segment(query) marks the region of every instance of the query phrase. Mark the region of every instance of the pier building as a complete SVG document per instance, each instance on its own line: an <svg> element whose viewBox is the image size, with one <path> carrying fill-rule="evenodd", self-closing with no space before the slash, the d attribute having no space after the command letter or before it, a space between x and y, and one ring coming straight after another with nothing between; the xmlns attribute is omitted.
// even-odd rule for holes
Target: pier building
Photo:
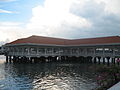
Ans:
<svg viewBox="0 0 120 90"><path fill-rule="evenodd" d="M118 36L102 37L94 38L76 39L65 39L48 37L36 36L34 35L29 37L16 40L12 42L8 43L3 46L5 50L6 61L9 62L41 62L62 61L74 61L85 62L92 63L90 62L99 63L100 65L101 61L104 65L107 62L108 65L111 62L115 64L116 63L120 64L119 63L115 61L118 60L120 57L120 37Z"/></svg>

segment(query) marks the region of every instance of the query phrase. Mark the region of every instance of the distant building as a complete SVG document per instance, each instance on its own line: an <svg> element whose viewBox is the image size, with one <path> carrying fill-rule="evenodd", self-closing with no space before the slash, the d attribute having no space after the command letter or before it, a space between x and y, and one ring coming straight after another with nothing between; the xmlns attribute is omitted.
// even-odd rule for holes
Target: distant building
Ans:
<svg viewBox="0 0 120 90"><path fill-rule="evenodd" d="M3 55L4 53L4 49L1 45L0 50L0 55Z"/></svg>

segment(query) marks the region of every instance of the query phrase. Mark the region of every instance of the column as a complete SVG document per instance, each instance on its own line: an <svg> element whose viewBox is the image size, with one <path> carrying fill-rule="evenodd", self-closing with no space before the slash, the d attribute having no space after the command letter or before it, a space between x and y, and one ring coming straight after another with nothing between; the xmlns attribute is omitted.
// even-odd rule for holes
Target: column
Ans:
<svg viewBox="0 0 120 90"><path fill-rule="evenodd" d="M45 52L45 56L47 54L47 50L48 49L44 48Z"/></svg>
<svg viewBox="0 0 120 90"><path fill-rule="evenodd" d="M95 53L96 48L93 48L94 52L93 53L95 57L96 53L96 51Z"/></svg>
<svg viewBox="0 0 120 90"><path fill-rule="evenodd" d="M9 56L9 60L11 64L11 56Z"/></svg>
<svg viewBox="0 0 120 90"><path fill-rule="evenodd" d="M72 48L70 48L70 53L71 51L70 55L72 55Z"/></svg>
<svg viewBox="0 0 120 90"><path fill-rule="evenodd" d="M95 65L97 61L96 58L97 57L94 57L94 61Z"/></svg>
<svg viewBox="0 0 120 90"><path fill-rule="evenodd" d="M118 61L120 58L117 58L117 65L119 65L119 61Z"/></svg>
<svg viewBox="0 0 120 90"><path fill-rule="evenodd" d="M105 50L103 46L103 56L105 56Z"/></svg>
<svg viewBox="0 0 120 90"><path fill-rule="evenodd" d="M115 49L113 47L113 58L115 55Z"/></svg>
<svg viewBox="0 0 120 90"><path fill-rule="evenodd" d="M110 61L109 63L110 57L106 57L107 59L107 64L109 67Z"/></svg>
<svg viewBox="0 0 120 90"><path fill-rule="evenodd" d="M100 64L100 61L101 57L98 57L98 64Z"/></svg>
<svg viewBox="0 0 120 90"><path fill-rule="evenodd" d="M113 56L112 61L115 66L115 57L114 58Z"/></svg>
<svg viewBox="0 0 120 90"><path fill-rule="evenodd" d="M30 55L30 47L26 48L28 49L28 55Z"/></svg>
<svg viewBox="0 0 120 90"><path fill-rule="evenodd" d="M36 50L37 48L36 54L39 55L39 48L37 46Z"/></svg>
<svg viewBox="0 0 120 90"><path fill-rule="evenodd" d="M13 55L16 55L14 54L15 52L15 48L13 48Z"/></svg>
<svg viewBox="0 0 120 90"><path fill-rule="evenodd" d="M105 64L105 57L103 57L103 64Z"/></svg>
<svg viewBox="0 0 120 90"><path fill-rule="evenodd" d="M87 55L87 48L85 48L84 51L85 51L85 55Z"/></svg>
<svg viewBox="0 0 120 90"><path fill-rule="evenodd" d="M22 47L22 55L24 55L24 47Z"/></svg>
<svg viewBox="0 0 120 90"><path fill-rule="evenodd" d="M52 53L52 57L54 54L54 48L52 48L52 52L51 50Z"/></svg>
<svg viewBox="0 0 120 90"><path fill-rule="evenodd" d="M6 56L6 62L8 62L8 56Z"/></svg>

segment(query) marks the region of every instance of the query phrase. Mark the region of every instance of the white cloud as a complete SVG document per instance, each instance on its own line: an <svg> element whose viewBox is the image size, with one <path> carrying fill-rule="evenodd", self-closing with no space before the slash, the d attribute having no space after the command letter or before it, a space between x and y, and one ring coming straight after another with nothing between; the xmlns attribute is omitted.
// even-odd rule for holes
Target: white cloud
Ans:
<svg viewBox="0 0 120 90"><path fill-rule="evenodd" d="M14 13L11 11L0 9L0 13Z"/></svg>
<svg viewBox="0 0 120 90"><path fill-rule="evenodd" d="M11 41L21 37L22 35L23 37L24 30L26 30L19 25L22 25L16 22L0 22L0 42L5 41L7 39L9 39Z"/></svg>
<svg viewBox="0 0 120 90"><path fill-rule="evenodd" d="M109 13L113 13L117 15L118 14L120 14L120 0L95 0L96 2L101 3L105 3L105 11Z"/></svg>
<svg viewBox="0 0 120 90"><path fill-rule="evenodd" d="M3 41L7 39L8 38L9 38L7 34L1 31L0 32L0 40Z"/></svg>
<svg viewBox="0 0 120 90"><path fill-rule="evenodd" d="M3 44L9 43L9 39L4 40L6 41L0 41L0 46L5 45Z"/></svg>
<svg viewBox="0 0 120 90"><path fill-rule="evenodd" d="M22 24L23 23L13 22L0 22L0 26L18 26Z"/></svg>
<svg viewBox="0 0 120 90"><path fill-rule="evenodd" d="M4 2L8 2L17 1L15 0L0 0L0 1Z"/></svg>
<svg viewBox="0 0 120 90"><path fill-rule="evenodd" d="M41 34L41 33L44 34L52 36L53 35L59 36L63 36L65 34L61 35L64 32L68 33L71 32L76 32L74 28L74 30L70 30L70 27L79 28L88 28L92 26L91 22L88 22L90 21L82 17L78 16L77 16L74 14L70 13L70 9L72 4L78 0L46 0L44 4L44 6L40 6L40 5L32 9L33 13L33 17L31 18L30 23L27 24L27 29L33 29ZM63 37L68 37L66 36L65 36Z"/></svg>
<svg viewBox="0 0 120 90"><path fill-rule="evenodd" d="M33 15L33 16L30 21L31 22L27 24L27 29L29 29L34 32L37 32L38 35L44 35L60 37L71 38L89 37L104 36L115 35L117 34L118 36L120 25L119 26L120 20L120 16L119 15L120 11L119 4L120 6L119 0L78 0L45 0L45 2L43 6L41 6L39 5L32 9Z"/></svg>

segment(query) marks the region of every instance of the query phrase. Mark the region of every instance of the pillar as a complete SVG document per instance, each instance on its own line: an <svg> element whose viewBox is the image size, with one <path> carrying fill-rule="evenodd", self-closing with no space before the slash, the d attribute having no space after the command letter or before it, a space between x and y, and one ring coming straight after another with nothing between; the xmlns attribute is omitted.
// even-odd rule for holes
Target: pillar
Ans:
<svg viewBox="0 0 120 90"><path fill-rule="evenodd" d="M84 57L84 63L88 63L88 58L86 57Z"/></svg>
<svg viewBox="0 0 120 90"><path fill-rule="evenodd" d="M94 58L94 62L96 65L96 61L97 61L95 56Z"/></svg>
<svg viewBox="0 0 120 90"><path fill-rule="evenodd" d="M109 63L110 57L106 57L107 59L107 64L109 67L110 61Z"/></svg>
<svg viewBox="0 0 120 90"><path fill-rule="evenodd" d="M11 64L12 59L11 61L11 56L9 56L9 61Z"/></svg>
<svg viewBox="0 0 120 90"><path fill-rule="evenodd" d="M105 57L103 57L103 64L105 64Z"/></svg>
<svg viewBox="0 0 120 90"><path fill-rule="evenodd" d="M32 57L30 57L30 63L33 63L34 62Z"/></svg>
<svg viewBox="0 0 120 90"><path fill-rule="evenodd" d="M115 58L111 58L113 59L113 63L115 66Z"/></svg>
<svg viewBox="0 0 120 90"><path fill-rule="evenodd" d="M98 64L100 64L100 61L101 57L98 57Z"/></svg>
<svg viewBox="0 0 120 90"><path fill-rule="evenodd" d="M118 61L120 58L117 58L117 65L119 65L119 61Z"/></svg>
<svg viewBox="0 0 120 90"><path fill-rule="evenodd" d="M114 59L113 57L111 63L113 64L114 63Z"/></svg>
<svg viewBox="0 0 120 90"><path fill-rule="evenodd" d="M6 61L8 64L8 56L6 56Z"/></svg>
<svg viewBox="0 0 120 90"><path fill-rule="evenodd" d="M92 57L90 55L89 57L88 60L89 58L89 63L92 63Z"/></svg>

